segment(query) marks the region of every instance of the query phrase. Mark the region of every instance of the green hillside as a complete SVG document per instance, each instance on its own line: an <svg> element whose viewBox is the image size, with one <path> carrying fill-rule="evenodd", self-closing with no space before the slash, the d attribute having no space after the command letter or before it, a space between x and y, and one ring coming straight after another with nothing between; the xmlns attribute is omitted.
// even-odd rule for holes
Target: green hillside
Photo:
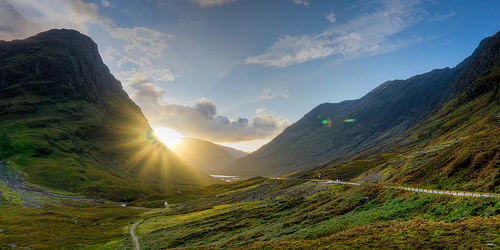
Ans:
<svg viewBox="0 0 500 250"><path fill-rule="evenodd" d="M186 164L160 142L154 135L139 107L132 102L122 88L120 83L111 75L99 56L96 44L89 38L75 31L67 30L52 30L27 39L0 43L0 153L1 160L7 168L20 171L26 181L48 188L67 191L91 197L125 201L129 201L145 195L176 187L212 184L216 180Z"/></svg>

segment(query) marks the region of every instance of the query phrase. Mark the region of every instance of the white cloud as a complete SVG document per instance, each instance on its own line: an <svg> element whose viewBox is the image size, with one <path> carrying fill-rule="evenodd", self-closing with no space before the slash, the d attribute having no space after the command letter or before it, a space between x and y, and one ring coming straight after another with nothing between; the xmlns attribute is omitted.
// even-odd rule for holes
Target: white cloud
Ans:
<svg viewBox="0 0 500 250"><path fill-rule="evenodd" d="M113 64L118 68L123 70L118 73L117 77L121 79L126 79L131 77L137 73L143 74L155 81L174 81L176 76L166 67L159 64L156 61L164 57L168 48L168 40L176 38L174 36L142 27L136 27L132 29L128 28L113 28L106 25L106 30L113 38L125 40L126 44L122 46L116 45L113 47L107 47L103 54L104 61L108 64ZM125 64L130 65L129 69L125 69Z"/></svg>
<svg viewBox="0 0 500 250"><path fill-rule="evenodd" d="M303 5L307 7L309 7L309 3L308 1L300 0L293 0L295 4Z"/></svg>
<svg viewBox="0 0 500 250"><path fill-rule="evenodd" d="M102 6L105 7L115 9L116 7L113 3L109 1L104 0L102 1L101 2Z"/></svg>
<svg viewBox="0 0 500 250"><path fill-rule="evenodd" d="M95 4L82 0L74 0L70 1L64 0L52 0L48 5L46 1L14 0L8 0L18 12L25 16L28 16L30 20L52 28L66 28L75 29L83 33L88 33L88 25L98 23L96 24L110 25L114 23L108 18L98 14L98 8Z"/></svg>
<svg viewBox="0 0 500 250"><path fill-rule="evenodd" d="M101 1L101 2L104 7L114 7L114 6L111 2L107 1L103 0L105 1Z"/></svg>
<svg viewBox="0 0 500 250"><path fill-rule="evenodd" d="M191 137L204 139L216 142L238 142L262 139L271 139L283 131L286 127L290 125L289 121L280 117L273 113L267 112L263 109L261 110L250 120L246 118L239 118L236 120L232 120L224 116L217 115L217 107L211 100L203 98L195 102L195 106L190 106L175 104L163 104L160 109L150 110L157 116L149 121L156 126L161 126L173 129L186 136ZM144 113L150 112L145 109Z"/></svg>
<svg viewBox="0 0 500 250"><path fill-rule="evenodd" d="M407 45L424 40L420 38L411 37L406 40L402 39L396 39L394 36L411 26L423 20L428 14L425 10L421 8L419 0L400 1L396 0L376 0L364 5L371 7L364 10L364 14L350 20L343 24L337 24L332 26L320 34L309 34L297 36L284 35L268 49L262 54L255 56L250 56L245 59L245 64L262 64L268 66L283 67L318 59L322 59L333 56L340 58L352 59L364 56L374 55L388 52Z"/></svg>
<svg viewBox="0 0 500 250"><path fill-rule="evenodd" d="M163 97L164 91L153 85L148 77L142 74L136 74L127 80L129 84L125 85L132 91L131 97L135 102L139 104L151 124L155 127L165 127L170 128L186 136L191 137L204 139L216 142L238 142L263 139L270 139L282 132L291 123L276 113L263 108L258 109L255 116L250 120L246 118L240 118L233 120L217 114L217 108L215 104L212 100L205 98L201 98L192 105L171 104L165 103Z"/></svg>
<svg viewBox="0 0 500 250"><path fill-rule="evenodd" d="M208 7L224 5L224 4L231 3L235 2L237 0L190 0L193 2L198 4L202 7Z"/></svg>
<svg viewBox="0 0 500 250"><path fill-rule="evenodd" d="M10 4L4 0L0 0L0 39L7 40L19 39L28 37L40 32L49 28L44 25L30 20L26 18L22 15Z"/></svg>
<svg viewBox="0 0 500 250"><path fill-rule="evenodd" d="M325 16L327 20L331 23L335 23L336 22L336 18L335 14L334 14L331 12Z"/></svg>
<svg viewBox="0 0 500 250"><path fill-rule="evenodd" d="M428 21L436 21L438 22L443 21L455 15L456 13L455 11L451 10L448 14L444 15L437 15L433 18Z"/></svg>
<svg viewBox="0 0 500 250"><path fill-rule="evenodd" d="M133 99L139 103L146 105L152 108L158 107L162 105L162 96L165 92L160 87L155 86L151 83L149 78L145 75L140 73L136 73L126 80L127 82L127 87L133 90L131 97Z"/></svg>
<svg viewBox="0 0 500 250"><path fill-rule="evenodd" d="M263 90L263 94L257 99L253 101L256 102L260 100L268 100L273 99L279 96L282 96L283 98L288 99L289 97L289 91L286 89L281 90L274 88L268 89L264 88Z"/></svg>

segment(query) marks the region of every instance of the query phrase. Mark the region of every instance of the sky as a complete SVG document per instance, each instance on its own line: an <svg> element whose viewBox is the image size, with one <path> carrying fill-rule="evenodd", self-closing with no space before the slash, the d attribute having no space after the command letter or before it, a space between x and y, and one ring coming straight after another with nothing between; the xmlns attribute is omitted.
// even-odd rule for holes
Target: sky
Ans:
<svg viewBox="0 0 500 250"><path fill-rule="evenodd" d="M333 103L360 98L387 80L404 79L439 68L454 67L473 52L483 38L494 35L500 30L500 0L465 0L211 0L0 0L0 39L8 40L25 38L52 28L75 29L91 37L97 44L104 61L132 99L140 106L153 128L163 127L172 129L185 136L203 139L251 151L266 143L319 104L327 102Z"/></svg>

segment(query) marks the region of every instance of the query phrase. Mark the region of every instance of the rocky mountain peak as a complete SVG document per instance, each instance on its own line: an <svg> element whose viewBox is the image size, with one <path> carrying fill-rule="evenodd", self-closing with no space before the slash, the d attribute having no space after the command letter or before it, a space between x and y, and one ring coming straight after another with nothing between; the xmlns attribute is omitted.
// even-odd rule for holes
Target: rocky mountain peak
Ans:
<svg viewBox="0 0 500 250"><path fill-rule="evenodd" d="M53 99L80 99L100 103L102 98L114 94L124 95L121 83L112 76L108 68L103 62L98 51L97 44L90 38L75 30L61 29L53 29L23 40L1 41L0 48L0 90L15 84L25 84L30 83L30 87L35 91L41 88L58 88L53 91L44 91ZM7 98L6 93L0 94Z"/></svg>

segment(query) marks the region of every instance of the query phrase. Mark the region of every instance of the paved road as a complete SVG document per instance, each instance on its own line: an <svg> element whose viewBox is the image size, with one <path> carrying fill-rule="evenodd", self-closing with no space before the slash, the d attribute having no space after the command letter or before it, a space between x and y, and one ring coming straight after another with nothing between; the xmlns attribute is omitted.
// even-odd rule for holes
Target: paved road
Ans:
<svg viewBox="0 0 500 250"><path fill-rule="evenodd" d="M461 191L457 191L437 190L423 189L419 188L407 187L391 187L394 188L401 189L409 191L436 194L441 194L457 196L462 196L483 197L498 197L500 196L496 194L480 193L476 193Z"/></svg>
<svg viewBox="0 0 500 250"><path fill-rule="evenodd" d="M496 194L480 193L476 193L461 191L436 190L408 187L386 186L383 187L400 189L414 192L418 192L436 194L446 195L461 196L482 197L496 197L500 198L500 195ZM330 184L351 185L360 185L361 183L352 182L330 181L319 181L318 183Z"/></svg>
<svg viewBox="0 0 500 250"><path fill-rule="evenodd" d="M142 219L138 221L133 224L130 229L130 233L134 244L134 250L140 250L140 246L139 241L134 232L135 227L145 219Z"/></svg>

